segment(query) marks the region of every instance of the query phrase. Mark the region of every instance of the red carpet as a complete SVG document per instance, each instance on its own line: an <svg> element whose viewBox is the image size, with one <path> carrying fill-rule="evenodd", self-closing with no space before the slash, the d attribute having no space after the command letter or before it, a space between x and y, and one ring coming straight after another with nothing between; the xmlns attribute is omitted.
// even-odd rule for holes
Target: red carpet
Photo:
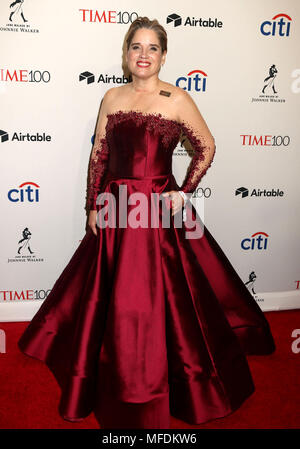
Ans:
<svg viewBox="0 0 300 449"><path fill-rule="evenodd" d="M247 356L256 389L253 395L245 401L241 408L230 415L201 425L192 426L174 418L171 422L171 429L264 429L295 429L300 427L300 352L294 353L291 346L296 337L292 337L293 329L300 329L300 310L268 312L264 313L270 324L277 348L274 354L267 356ZM24 355L17 346L17 342L28 323L0 323L0 328L6 332L6 353L0 353L0 429L99 429L98 425L93 413L79 423L67 422L60 417L57 410L60 396L60 390L52 374L43 362ZM300 350L300 341L297 346Z"/></svg>

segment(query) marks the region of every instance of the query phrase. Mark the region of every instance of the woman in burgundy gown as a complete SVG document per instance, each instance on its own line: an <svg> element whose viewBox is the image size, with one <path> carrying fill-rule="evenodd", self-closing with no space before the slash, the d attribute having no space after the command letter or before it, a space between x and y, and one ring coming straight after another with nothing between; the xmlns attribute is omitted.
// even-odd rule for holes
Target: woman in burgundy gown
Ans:
<svg viewBox="0 0 300 449"><path fill-rule="evenodd" d="M96 136L90 160L88 197L89 227L81 243L18 342L19 348L26 354L44 362L52 372L61 388L59 414L68 421L80 421L93 412L102 428L170 428L170 414L191 424L198 424L228 415L239 407L255 390L246 356L252 354L271 354L275 349L274 341L264 314L207 228L202 224L202 234L187 238L188 225L193 219L194 229L201 227L201 220L188 198L195 190L214 158L216 143L198 109L188 93L158 78L159 70L166 57L167 43L165 31L158 22L139 17L128 30L126 60L132 76L132 83L108 90L104 96L97 123ZM172 173L172 154L183 135L189 140L195 152L183 183L179 187ZM144 212L157 212L158 226L120 226L120 217L136 213L133 199L138 193L148 200L135 216L135 224ZM103 226L103 210L115 219L118 226ZM170 226L162 226L163 215L168 209L171 214ZM162 200L154 209L153 193L159 195ZM182 227L175 225L175 217L183 217Z"/></svg>

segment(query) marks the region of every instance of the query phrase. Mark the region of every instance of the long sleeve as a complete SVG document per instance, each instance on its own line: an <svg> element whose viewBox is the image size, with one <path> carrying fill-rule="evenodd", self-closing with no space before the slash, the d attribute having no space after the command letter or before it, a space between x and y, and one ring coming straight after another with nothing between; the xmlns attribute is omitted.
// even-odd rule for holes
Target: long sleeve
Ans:
<svg viewBox="0 0 300 449"><path fill-rule="evenodd" d="M106 136L104 132L97 131L96 134L91 154L89 166L88 180L87 197L86 209L92 210L96 210L96 200L98 195L101 191L103 182L108 169L109 153L109 149Z"/></svg>
<svg viewBox="0 0 300 449"><path fill-rule="evenodd" d="M214 158L216 147L214 142L214 138L211 138L211 135L203 133L201 135L194 129L187 125L182 125L182 130L183 134L187 137L192 146L194 153L193 157L187 171L186 176L181 186L180 185L180 190L186 193L193 193L196 189L201 179L206 173L208 169L211 165Z"/></svg>
<svg viewBox="0 0 300 449"><path fill-rule="evenodd" d="M182 104L180 104L181 116L181 130L183 135L187 137L193 149L194 153L193 157L187 171L185 178L179 189L185 193L193 193L196 189L201 179L206 173L214 158L216 149L215 140L208 127L197 106L189 94L184 91L181 97Z"/></svg>

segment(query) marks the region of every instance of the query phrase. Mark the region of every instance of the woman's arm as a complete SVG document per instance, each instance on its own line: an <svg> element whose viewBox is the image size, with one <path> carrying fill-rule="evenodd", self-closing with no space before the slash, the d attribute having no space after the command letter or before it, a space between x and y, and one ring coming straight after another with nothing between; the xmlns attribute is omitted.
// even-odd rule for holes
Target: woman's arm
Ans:
<svg viewBox="0 0 300 449"><path fill-rule="evenodd" d="M107 116L108 106L110 99L112 89L109 89L105 94L100 105L97 122L94 142L90 158L88 173L88 181L86 201L86 209L89 213L88 223L94 234L97 235L96 221L97 215L96 203L97 197L101 191L103 182L108 168L109 154L109 150L106 133Z"/></svg>
<svg viewBox="0 0 300 449"><path fill-rule="evenodd" d="M96 199L101 190L102 184L108 167L109 151L106 135L107 111L108 93L107 91L102 100L99 110L97 122L94 142L90 158L88 173L87 200L86 207L89 211L96 210Z"/></svg>
<svg viewBox="0 0 300 449"><path fill-rule="evenodd" d="M181 89L181 93L177 95L176 102L179 120L181 124L182 133L187 137L191 144L195 153L193 157L184 180L179 189L185 193L193 193L197 187L202 177L203 177L210 166L214 158L216 148L214 139L206 123L194 101L189 94Z"/></svg>

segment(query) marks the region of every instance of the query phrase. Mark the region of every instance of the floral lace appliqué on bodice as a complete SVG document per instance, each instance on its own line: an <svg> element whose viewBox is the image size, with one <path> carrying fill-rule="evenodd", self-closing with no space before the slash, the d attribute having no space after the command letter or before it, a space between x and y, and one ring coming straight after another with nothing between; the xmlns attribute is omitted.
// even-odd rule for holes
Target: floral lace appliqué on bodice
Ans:
<svg viewBox="0 0 300 449"><path fill-rule="evenodd" d="M163 117L161 113L146 113L139 111L124 111L120 110L111 114L107 114L108 120L106 127L107 131L111 131L115 125L124 122L133 121L137 126L141 126L142 124L146 124L145 129L150 132L158 133L162 135L162 143L165 147L169 147L175 138L179 139L181 130L180 129L180 125L177 121Z"/></svg>
<svg viewBox="0 0 300 449"><path fill-rule="evenodd" d="M113 113L107 114L106 133L105 137L96 136L92 152L89 169L89 178L87 196L87 208L91 210L96 210L96 199L102 188L102 183L108 168L109 154L109 134L114 132L114 127L118 124L127 121L134 121L137 127L145 123L147 131L158 133L162 135L162 143L165 147L169 147L172 143L176 145L182 135L186 136L191 143L194 153L185 178L179 190L188 193L193 193L197 187L202 177L204 176L211 164L215 154L215 147L214 140L211 139L211 135L207 135L200 133L186 122L179 123L175 120L164 117L161 113L147 113L139 111L124 111L120 110Z"/></svg>

